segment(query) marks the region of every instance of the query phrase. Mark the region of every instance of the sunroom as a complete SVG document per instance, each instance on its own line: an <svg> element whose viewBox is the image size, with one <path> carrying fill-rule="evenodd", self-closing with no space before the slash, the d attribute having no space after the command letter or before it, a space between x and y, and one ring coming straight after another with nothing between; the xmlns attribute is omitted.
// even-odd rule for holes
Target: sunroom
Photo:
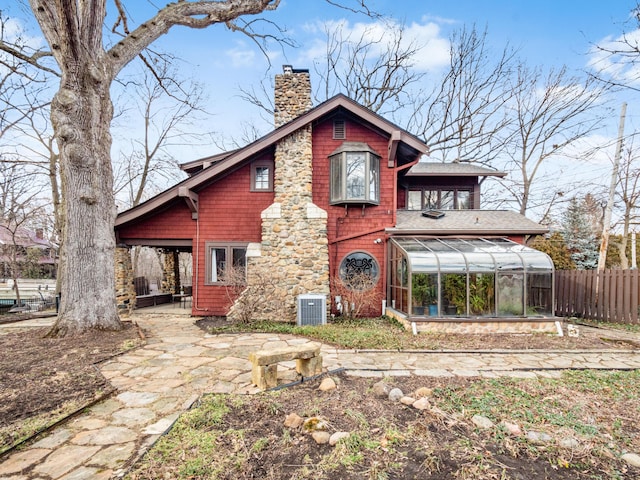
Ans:
<svg viewBox="0 0 640 480"><path fill-rule="evenodd" d="M390 243L388 296L391 308L414 321L495 318L540 318L553 317L553 294L554 268L551 259L544 253L503 238L474 238L470 239L454 238L392 237Z"/></svg>

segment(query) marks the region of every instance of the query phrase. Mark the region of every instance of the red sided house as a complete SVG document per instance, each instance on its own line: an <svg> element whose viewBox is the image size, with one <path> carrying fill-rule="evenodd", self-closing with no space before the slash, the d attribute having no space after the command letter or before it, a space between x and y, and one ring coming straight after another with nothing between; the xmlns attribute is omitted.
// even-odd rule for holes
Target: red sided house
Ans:
<svg viewBox="0 0 640 480"><path fill-rule="evenodd" d="M502 172L462 163L420 163L428 148L421 140L341 94L313 108L308 72L288 68L276 77L275 130L243 148L185 164L189 178L135 208L120 213L115 224L118 246L144 245L164 248L166 252L191 251L193 260L192 315L234 315L234 308L224 274L231 264L246 270L247 285L254 286L266 277L275 282L284 305L274 310L270 304L256 306L255 317L270 316L307 323L323 322L328 314L351 309L349 288L357 288L352 279L369 279L374 286L375 302L365 314L390 314L419 329L507 331L553 330L553 265L546 255L523 245L529 236L546 233L546 229L514 212L480 210L480 188L484 178L505 176ZM167 283L174 292L179 288L179 280Z"/></svg>

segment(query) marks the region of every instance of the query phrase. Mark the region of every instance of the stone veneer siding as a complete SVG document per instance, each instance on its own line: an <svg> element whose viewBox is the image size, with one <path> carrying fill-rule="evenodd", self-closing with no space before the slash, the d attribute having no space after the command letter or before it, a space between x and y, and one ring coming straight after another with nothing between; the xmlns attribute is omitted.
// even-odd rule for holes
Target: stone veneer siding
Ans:
<svg viewBox="0 0 640 480"><path fill-rule="evenodd" d="M520 334L543 333L557 333L556 320L552 318L546 319L524 319L480 320L482 319L449 319L441 321L415 321L417 331L422 332L464 334ZM386 309L386 315L396 319L408 330L412 330L412 322L403 315L398 313L392 309Z"/></svg>
<svg viewBox="0 0 640 480"><path fill-rule="evenodd" d="M247 285L254 285L259 276L251 274L261 269L270 272L271 278L277 278L278 291L275 296L285 304L274 311L266 301L262 310L254 313L255 319L295 320L297 311L297 296L306 293L326 294L329 304L329 254L327 234L327 212L312 203L312 129L309 124L280 141L275 147L274 203L262 212L262 238L260 246L252 246L247 252ZM293 119L311 108L309 73L305 72L276 75L275 110L276 127ZM233 319L234 313L233 306L228 315Z"/></svg>
<svg viewBox="0 0 640 480"><path fill-rule="evenodd" d="M297 72L295 73L289 73L279 74L275 76L274 108L274 122L276 129L294 119L311 109L312 105L311 96L311 86L309 72Z"/></svg>
<svg viewBox="0 0 640 480"><path fill-rule="evenodd" d="M161 290L162 292L175 294L180 290L179 280L179 271L178 252L167 250L164 252L163 275Z"/></svg>
<svg viewBox="0 0 640 480"><path fill-rule="evenodd" d="M135 308L136 300L132 263L130 249L127 247L117 247L115 253L115 270L116 292L116 296L118 308L127 309L129 313Z"/></svg>

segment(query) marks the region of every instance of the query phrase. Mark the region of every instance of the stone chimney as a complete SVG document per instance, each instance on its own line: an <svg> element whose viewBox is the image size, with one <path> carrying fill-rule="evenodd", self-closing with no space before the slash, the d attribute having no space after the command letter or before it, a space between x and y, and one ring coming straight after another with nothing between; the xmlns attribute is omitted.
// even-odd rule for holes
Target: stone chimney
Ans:
<svg viewBox="0 0 640 480"><path fill-rule="evenodd" d="M296 301L298 295L308 293L326 294L329 302L329 261L327 231L327 212L313 203L313 156L311 124L307 124L280 140L275 146L274 193L274 203L262 212L262 240L260 244L252 244L247 250L247 290L242 294L261 291L259 283L264 281L265 275L278 286L277 298L281 301L279 305L265 298L256 309L254 317L258 319L295 320L297 310ZM311 88L308 70L297 70L284 65L284 73L275 76L275 128L285 124L311 109ZM235 303L228 314L232 319L239 302Z"/></svg>
<svg viewBox="0 0 640 480"><path fill-rule="evenodd" d="M309 72L305 69L294 69L289 65L284 65L282 74L275 75L274 116L275 129L294 119L312 108L311 93L311 86Z"/></svg>

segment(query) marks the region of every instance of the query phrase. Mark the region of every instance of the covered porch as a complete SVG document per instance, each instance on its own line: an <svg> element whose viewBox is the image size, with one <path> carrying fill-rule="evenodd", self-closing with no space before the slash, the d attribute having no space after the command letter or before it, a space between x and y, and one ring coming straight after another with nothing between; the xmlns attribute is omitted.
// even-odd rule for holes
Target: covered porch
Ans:
<svg viewBox="0 0 640 480"><path fill-rule="evenodd" d="M181 272L180 254L189 254L189 271L192 268L191 252L192 248L190 240L173 240L147 241L127 241L119 244L116 250L116 291L118 308L129 310L167 305L183 308L191 307L192 285L192 275L187 275ZM149 278L145 276L135 275L132 257L132 249L139 247L150 247L156 249L161 255L162 274L156 278Z"/></svg>

